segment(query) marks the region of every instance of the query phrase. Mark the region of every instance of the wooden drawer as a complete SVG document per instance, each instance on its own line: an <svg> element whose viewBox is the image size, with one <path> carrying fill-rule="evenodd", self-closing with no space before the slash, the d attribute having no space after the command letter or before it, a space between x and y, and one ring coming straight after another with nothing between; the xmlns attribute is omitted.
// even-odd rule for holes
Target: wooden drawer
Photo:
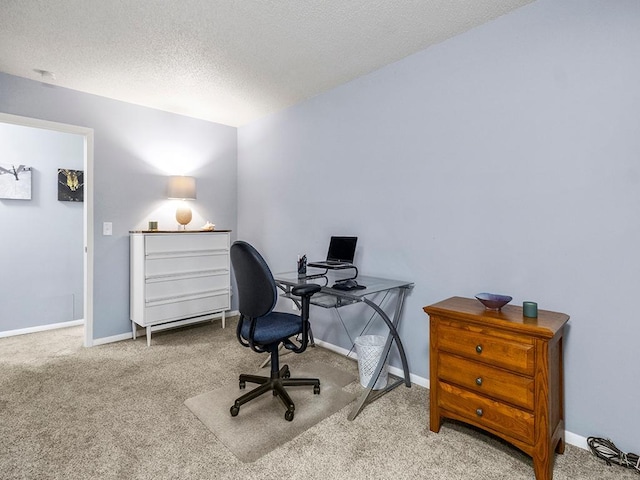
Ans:
<svg viewBox="0 0 640 480"><path fill-rule="evenodd" d="M445 350L478 361L528 375L533 375L535 358L535 351L532 339L524 337L495 336L482 332L476 332L469 328L460 328L451 323L442 322L438 330L438 345L440 350Z"/></svg>
<svg viewBox="0 0 640 480"><path fill-rule="evenodd" d="M448 383L439 381L438 385L439 389L438 406L459 416L467 419L467 421L480 427L490 429L494 431L529 444L534 442L535 431L533 414L506 404L455 386Z"/></svg>
<svg viewBox="0 0 640 480"><path fill-rule="evenodd" d="M477 393L493 397L524 408L532 410L534 406L534 379L530 377L516 374L484 364L441 352L438 361L438 378L456 384Z"/></svg>
<svg viewBox="0 0 640 480"><path fill-rule="evenodd" d="M145 315L144 326L185 318L221 311L229 308L229 293L212 292L197 298L186 297L179 299L173 299L168 303L159 302L154 304L150 302L145 309Z"/></svg>

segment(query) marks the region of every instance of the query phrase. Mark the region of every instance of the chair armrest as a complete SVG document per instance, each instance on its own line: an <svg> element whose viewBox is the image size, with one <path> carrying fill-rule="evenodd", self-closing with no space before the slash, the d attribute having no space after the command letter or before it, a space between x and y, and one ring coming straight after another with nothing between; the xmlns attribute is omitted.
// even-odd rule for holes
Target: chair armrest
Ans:
<svg viewBox="0 0 640 480"><path fill-rule="evenodd" d="M291 342L288 346L286 342L284 347L296 353L300 353L304 351L308 345L309 337L308 333L309 329L309 321L310 299L312 295L320 291L322 287L319 285L312 283L303 283L292 287L291 292L293 295L301 297L301 308L300 317L302 322L301 343L297 348Z"/></svg>
<svg viewBox="0 0 640 480"><path fill-rule="evenodd" d="M293 287L291 291L293 295L304 297L310 297L314 294L321 290L321 286L313 283L309 283L307 284L299 284Z"/></svg>

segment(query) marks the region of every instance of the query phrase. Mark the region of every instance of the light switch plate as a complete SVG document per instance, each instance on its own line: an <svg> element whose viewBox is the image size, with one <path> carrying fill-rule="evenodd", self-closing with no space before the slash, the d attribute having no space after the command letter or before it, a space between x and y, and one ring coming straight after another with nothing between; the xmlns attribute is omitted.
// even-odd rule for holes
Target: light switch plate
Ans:
<svg viewBox="0 0 640 480"><path fill-rule="evenodd" d="M113 230L112 229L112 222L104 222L103 225L103 234L104 236L108 236L112 235Z"/></svg>

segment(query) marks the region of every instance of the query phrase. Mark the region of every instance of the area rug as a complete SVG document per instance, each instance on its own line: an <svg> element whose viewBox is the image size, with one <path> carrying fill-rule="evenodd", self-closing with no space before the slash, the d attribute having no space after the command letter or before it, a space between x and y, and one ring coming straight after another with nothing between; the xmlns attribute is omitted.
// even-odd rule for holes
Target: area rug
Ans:
<svg viewBox="0 0 640 480"><path fill-rule="evenodd" d="M285 408L280 399L268 393L242 406L239 415L235 417L230 416L230 408L238 397L257 385L248 383L246 390L240 390L236 381L215 390L190 398L184 402L189 409L238 459L244 462L253 462L269 452L291 440L309 428L338 411L353 401L356 395L341 388L356 380L355 376L326 364L312 363L292 370L292 377L304 377L319 378L321 383L321 393L314 396L312 387L289 387L287 390L296 406L294 419L290 422L284 419ZM268 369L255 373L261 375L268 374Z"/></svg>

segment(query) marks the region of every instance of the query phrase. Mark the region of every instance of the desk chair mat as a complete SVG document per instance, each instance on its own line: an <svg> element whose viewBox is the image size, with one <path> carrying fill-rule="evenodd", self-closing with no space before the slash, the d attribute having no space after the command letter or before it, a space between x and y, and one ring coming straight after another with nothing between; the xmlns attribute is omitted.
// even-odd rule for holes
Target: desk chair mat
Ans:
<svg viewBox="0 0 640 480"><path fill-rule="evenodd" d="M348 392L341 388L357 380L356 376L326 364L318 363L310 363L304 366L292 367L292 377L302 377L319 378L321 382L321 395L314 395L312 387L290 387L286 389L296 406L294 421L289 422L284 419L285 408L279 399L268 393L242 406L238 417L231 417L229 410L236 398L255 386L247 383L247 390L239 390L237 379L217 389L191 398L184 402L188 409L242 462L252 462L296 437L304 431L348 405L356 398L356 394ZM254 372L258 375L265 375L265 369Z"/></svg>

